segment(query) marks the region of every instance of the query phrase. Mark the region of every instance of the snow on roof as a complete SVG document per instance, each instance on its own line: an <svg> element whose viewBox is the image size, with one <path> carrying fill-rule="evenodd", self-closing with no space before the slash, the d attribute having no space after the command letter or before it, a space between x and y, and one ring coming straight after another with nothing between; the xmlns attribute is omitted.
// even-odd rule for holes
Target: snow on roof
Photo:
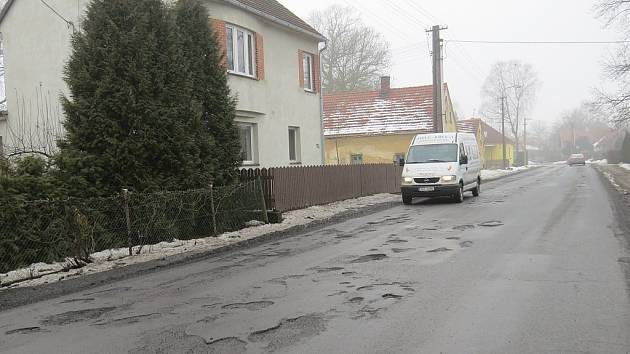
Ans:
<svg viewBox="0 0 630 354"><path fill-rule="evenodd" d="M391 134L418 133L433 133L432 110L433 106L432 99L432 85L425 86L391 89L382 92L378 90L359 92L347 92L324 95L324 136L386 135Z"/></svg>
<svg viewBox="0 0 630 354"><path fill-rule="evenodd" d="M485 145L487 146L498 145L502 144L503 140L503 136L501 133L485 122L481 121L483 133L485 137ZM510 144L514 145L514 140L507 136L506 135L505 140L506 144Z"/></svg>
<svg viewBox="0 0 630 354"><path fill-rule="evenodd" d="M471 133L476 135L479 130L479 128L481 124L481 119L475 118L469 118L471 119L457 121L457 130L458 132L467 133Z"/></svg>

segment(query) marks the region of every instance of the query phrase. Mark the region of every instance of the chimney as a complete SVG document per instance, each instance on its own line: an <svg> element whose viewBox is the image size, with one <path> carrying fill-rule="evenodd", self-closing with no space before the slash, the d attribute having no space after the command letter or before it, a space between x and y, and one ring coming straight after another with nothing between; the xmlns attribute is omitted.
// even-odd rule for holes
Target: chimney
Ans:
<svg viewBox="0 0 630 354"><path fill-rule="evenodd" d="M391 79L390 81L390 76L382 76L381 79L381 93L382 95L386 95L389 93L391 86L390 88Z"/></svg>

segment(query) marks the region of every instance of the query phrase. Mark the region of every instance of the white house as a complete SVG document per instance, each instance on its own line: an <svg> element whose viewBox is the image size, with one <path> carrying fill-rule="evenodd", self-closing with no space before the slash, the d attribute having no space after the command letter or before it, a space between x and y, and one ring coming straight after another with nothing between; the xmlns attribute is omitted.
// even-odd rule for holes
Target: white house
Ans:
<svg viewBox="0 0 630 354"><path fill-rule="evenodd" d="M226 68L232 90L238 97L237 116L241 137L243 165L267 167L297 164L322 164L323 158L319 56L319 44L325 40L318 32L275 0L206 0L212 26L218 31L220 43L226 52ZM64 132L60 123L63 117L58 97L69 94L63 79L63 69L70 52L70 39L73 31L80 30L82 17L89 0L9 0L0 14L0 30L4 52L5 76L8 115L5 120L0 119L0 136L6 152L31 149L53 151L55 138Z"/></svg>

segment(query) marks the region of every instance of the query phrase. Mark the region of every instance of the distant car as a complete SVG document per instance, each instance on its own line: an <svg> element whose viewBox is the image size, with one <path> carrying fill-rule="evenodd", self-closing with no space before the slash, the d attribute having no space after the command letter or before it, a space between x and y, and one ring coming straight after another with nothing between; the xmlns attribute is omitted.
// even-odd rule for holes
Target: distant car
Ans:
<svg viewBox="0 0 630 354"><path fill-rule="evenodd" d="M582 154L572 154L569 158L567 162L568 165L571 166L576 165L580 165L585 166L586 164L586 160L584 155Z"/></svg>

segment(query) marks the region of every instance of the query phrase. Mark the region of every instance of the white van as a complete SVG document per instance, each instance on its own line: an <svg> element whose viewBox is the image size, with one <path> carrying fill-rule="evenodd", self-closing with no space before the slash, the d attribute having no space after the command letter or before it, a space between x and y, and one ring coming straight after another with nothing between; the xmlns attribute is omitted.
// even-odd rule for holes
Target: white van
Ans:
<svg viewBox="0 0 630 354"><path fill-rule="evenodd" d="M463 193L470 190L474 196L478 196L480 192L481 180L481 164L478 145L474 134L468 133L438 133L434 134L420 134L414 138L409 148L402 174L402 184L401 188L403 204L412 204L412 197L437 197L448 196L461 203L464 199Z"/></svg>

